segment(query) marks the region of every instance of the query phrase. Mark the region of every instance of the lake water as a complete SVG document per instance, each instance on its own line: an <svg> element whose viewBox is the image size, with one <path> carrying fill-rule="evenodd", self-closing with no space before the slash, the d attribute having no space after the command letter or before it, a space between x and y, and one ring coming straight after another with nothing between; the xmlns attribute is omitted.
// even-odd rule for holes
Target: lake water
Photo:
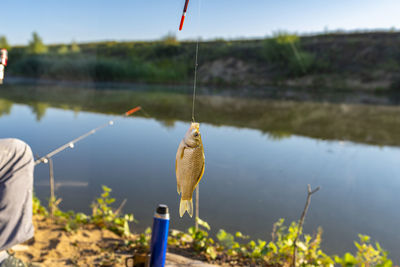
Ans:
<svg viewBox="0 0 400 267"><path fill-rule="evenodd" d="M330 254L354 251L353 241L358 239L358 233L369 235L383 246L398 263L400 247L400 193L400 107L287 101L216 95L200 95L197 104L197 118L200 123L206 158L205 174L200 184L200 217L209 223L214 231L222 228L230 232L240 231L254 238L269 240L273 223L284 217L288 223L299 218L305 203L307 183L314 188L320 186L321 190L313 196L305 224L305 233L315 233L320 225L323 229L323 249ZM134 231L142 231L151 224L156 205L163 202L170 207L172 228L185 230L195 222L186 215L182 219L178 217L179 197L176 191L175 156L178 145L190 124L191 96L177 92L166 93L155 90L111 90L77 89L59 86L10 86L0 88L0 137L15 137L24 140L32 147L34 154L42 156L61 145L98 126L115 119L115 124L100 131L53 158L58 197L62 198L61 209L90 212L90 203L101 193L101 184L112 188L112 196L117 197L117 205L124 199L128 199L123 212L133 213L139 222L133 226ZM43 202L49 197L48 166L42 163L35 168L35 192ZM123 118L118 115L140 103L146 113L140 112L135 117Z"/></svg>

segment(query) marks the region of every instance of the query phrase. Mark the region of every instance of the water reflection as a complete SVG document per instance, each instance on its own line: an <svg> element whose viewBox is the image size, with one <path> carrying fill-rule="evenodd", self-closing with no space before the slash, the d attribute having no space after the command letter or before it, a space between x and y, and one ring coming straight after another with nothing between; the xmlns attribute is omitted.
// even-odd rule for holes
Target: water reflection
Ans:
<svg viewBox="0 0 400 267"><path fill-rule="evenodd" d="M400 108L396 106L384 106L285 101L239 97L199 95L197 99L196 110L196 120L216 125L224 125L257 129L269 134L273 138L280 139L290 137L292 134L327 140L346 140L355 142L379 145L400 145ZM39 122L45 115L47 107L55 107L67 110L72 110L77 114L81 111L88 111L109 114L121 114L133 107L139 105L145 110L135 116L151 117L161 121L166 128L174 126L175 121L188 121L191 117L191 96L180 93L156 91L151 92L130 90L100 90L76 88L43 86L16 86L10 85L0 88L0 96L2 100L0 116L10 112L12 102L30 105Z"/></svg>
<svg viewBox="0 0 400 267"><path fill-rule="evenodd" d="M32 109L32 111L36 116L36 120L39 121L45 116L46 112L46 110L50 105L46 103L36 102L35 102L31 104L30 105Z"/></svg>
<svg viewBox="0 0 400 267"><path fill-rule="evenodd" d="M9 100L5 99L1 99L0 97L0 117L4 115L9 115L11 111L13 104L13 102Z"/></svg>

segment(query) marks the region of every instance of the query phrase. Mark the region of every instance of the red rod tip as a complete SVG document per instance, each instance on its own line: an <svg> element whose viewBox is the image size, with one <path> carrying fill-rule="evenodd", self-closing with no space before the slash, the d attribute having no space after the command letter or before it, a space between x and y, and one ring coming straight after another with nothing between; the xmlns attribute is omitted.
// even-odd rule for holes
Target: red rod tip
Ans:
<svg viewBox="0 0 400 267"><path fill-rule="evenodd" d="M136 107L126 112L125 115L128 116L140 110L142 108L139 106L137 107Z"/></svg>
<svg viewBox="0 0 400 267"><path fill-rule="evenodd" d="M181 21L180 24L179 31L181 31L182 30L185 18L185 15L182 15Z"/></svg>

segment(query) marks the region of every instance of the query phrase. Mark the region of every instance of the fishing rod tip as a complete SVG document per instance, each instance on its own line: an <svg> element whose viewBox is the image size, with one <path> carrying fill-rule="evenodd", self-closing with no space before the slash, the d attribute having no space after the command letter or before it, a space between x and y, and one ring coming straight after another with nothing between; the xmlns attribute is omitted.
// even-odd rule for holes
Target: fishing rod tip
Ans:
<svg viewBox="0 0 400 267"><path fill-rule="evenodd" d="M142 107L138 106L130 110L125 113L125 116L128 116L142 109L140 108Z"/></svg>

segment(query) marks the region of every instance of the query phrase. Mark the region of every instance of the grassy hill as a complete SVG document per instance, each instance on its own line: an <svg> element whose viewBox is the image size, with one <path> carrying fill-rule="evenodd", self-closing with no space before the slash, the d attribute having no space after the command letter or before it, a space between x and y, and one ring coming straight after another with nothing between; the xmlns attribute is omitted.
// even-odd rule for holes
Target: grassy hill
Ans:
<svg viewBox="0 0 400 267"><path fill-rule="evenodd" d="M199 50L199 82L206 85L231 86L264 86L268 85L302 87L367 89L376 90L400 88L400 32L369 32L367 33L335 33L300 37L292 34L278 33L272 38L253 40L218 40L201 42ZM68 80L158 83L179 84L191 83L193 78L195 42L179 42L172 36L168 36L159 41L147 42L109 42L87 43L69 45L61 44L48 46L45 52L35 53L30 46L22 47L14 47L10 50L8 71L11 75L38 78Z"/></svg>

